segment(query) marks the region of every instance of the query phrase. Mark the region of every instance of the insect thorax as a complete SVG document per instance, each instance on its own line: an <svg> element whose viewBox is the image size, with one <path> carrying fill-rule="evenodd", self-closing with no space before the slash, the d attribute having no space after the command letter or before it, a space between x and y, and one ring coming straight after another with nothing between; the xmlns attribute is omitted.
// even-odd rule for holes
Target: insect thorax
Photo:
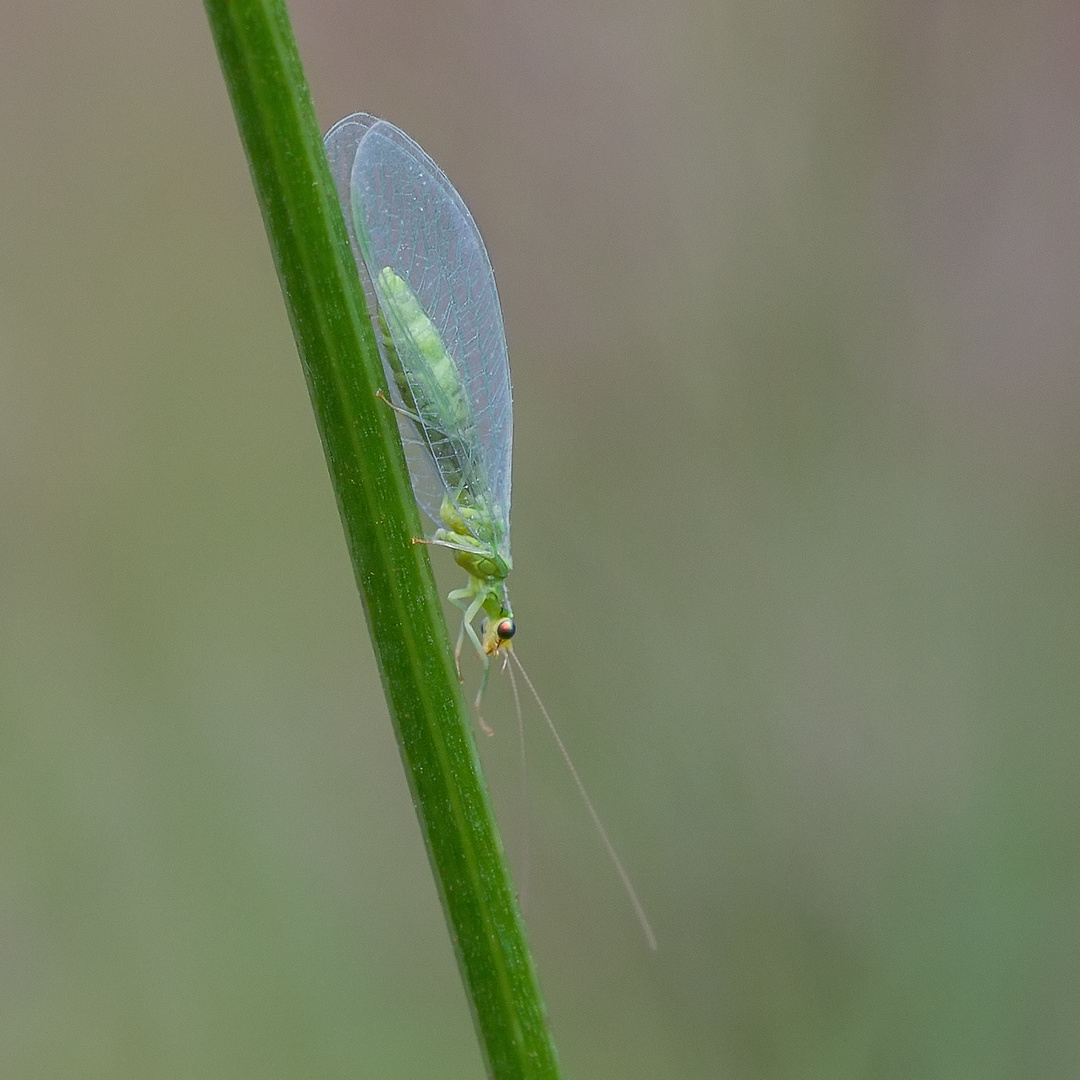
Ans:
<svg viewBox="0 0 1080 1080"><path fill-rule="evenodd" d="M510 570L509 559L500 554L497 548L496 521L484 508L471 505L467 493L462 491L456 503L449 495L444 496L439 515L447 528L438 530L436 538L452 547L455 561L473 577L485 581L503 582Z"/></svg>

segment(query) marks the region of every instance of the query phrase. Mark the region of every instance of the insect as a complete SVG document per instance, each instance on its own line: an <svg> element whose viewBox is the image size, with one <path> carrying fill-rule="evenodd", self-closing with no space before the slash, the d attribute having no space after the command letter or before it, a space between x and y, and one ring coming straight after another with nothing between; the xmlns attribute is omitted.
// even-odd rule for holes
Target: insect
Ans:
<svg viewBox="0 0 1080 1080"><path fill-rule="evenodd" d="M511 384L503 320L490 260L472 215L442 170L410 137L390 123L359 112L336 123L324 140L370 310L378 321L382 359L417 502L435 526L433 535L420 541L449 549L469 577L466 586L448 593L448 599L463 613L454 654L460 676L460 654L467 637L481 662L482 675L474 706L484 732L491 734L480 710L493 659L500 659L513 678L512 660L535 698L624 885L651 947L657 945L638 898L540 697L511 645L517 629L505 584L511 570L510 523L512 428Z"/></svg>

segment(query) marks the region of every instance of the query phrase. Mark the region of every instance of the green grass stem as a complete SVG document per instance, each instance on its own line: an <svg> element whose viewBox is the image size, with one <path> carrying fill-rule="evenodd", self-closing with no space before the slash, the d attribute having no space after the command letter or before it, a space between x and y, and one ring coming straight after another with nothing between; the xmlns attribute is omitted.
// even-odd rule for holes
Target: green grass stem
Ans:
<svg viewBox="0 0 1080 1080"><path fill-rule="evenodd" d="M422 532L393 413L375 395L386 383L287 12L283 0L204 0L255 187L316 416L395 731L488 1071L496 1080L546 1080L560 1075L534 967L478 760L471 723L454 670L447 631L425 546L412 543Z"/></svg>

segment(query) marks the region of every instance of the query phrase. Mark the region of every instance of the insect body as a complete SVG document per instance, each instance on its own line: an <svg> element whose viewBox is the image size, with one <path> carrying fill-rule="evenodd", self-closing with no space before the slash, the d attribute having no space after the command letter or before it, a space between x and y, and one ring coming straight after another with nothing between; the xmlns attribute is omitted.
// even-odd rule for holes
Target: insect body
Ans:
<svg viewBox="0 0 1080 1080"><path fill-rule="evenodd" d="M337 123L324 139L370 308L377 314L381 332L380 348L417 501L436 528L425 542L448 548L468 576L468 585L447 595L463 614L455 654L460 669L460 654L466 635L484 664L476 704L478 716L493 657L511 658L531 691L573 777L652 948L657 943L637 896L547 710L510 644L516 630L505 583L512 566L509 531L512 418L510 378L502 316L491 265L473 218L443 172L413 140L389 123L359 112ZM482 615L480 634L473 623Z"/></svg>
<svg viewBox="0 0 1080 1080"><path fill-rule="evenodd" d="M382 332L381 349L418 503L437 527L427 542L448 548L469 576L467 585L448 594L463 615L456 656L467 636L485 666L476 708L486 684L491 658L508 649L516 629L505 584L511 568L509 523L512 422L510 378L502 316L491 265L475 222L446 176L415 142L390 123L357 113L334 126L325 141L369 299L374 299ZM479 615L484 620L479 635L474 624Z"/></svg>

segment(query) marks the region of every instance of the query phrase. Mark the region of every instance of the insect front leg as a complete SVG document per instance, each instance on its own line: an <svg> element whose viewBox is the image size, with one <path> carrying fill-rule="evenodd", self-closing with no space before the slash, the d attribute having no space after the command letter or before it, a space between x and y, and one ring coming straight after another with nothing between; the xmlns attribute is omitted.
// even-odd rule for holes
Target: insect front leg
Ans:
<svg viewBox="0 0 1080 1080"><path fill-rule="evenodd" d="M463 633L468 635L478 655L482 658L486 656L483 646L472 624L483 603L483 594L477 594L470 588L461 588L448 594L448 600L463 612L462 624L454 659L459 660Z"/></svg>
<svg viewBox="0 0 1080 1080"><path fill-rule="evenodd" d="M477 718L481 728L486 735L490 736L494 736L494 731L485 721L482 715L481 706L481 701L488 682L491 668L490 659L486 653L481 653L481 658L483 663L483 667L480 685L475 699L474 706L477 714Z"/></svg>
<svg viewBox="0 0 1080 1080"><path fill-rule="evenodd" d="M463 684L464 678L460 664L460 656L463 645L465 634L465 625L463 620L460 626L454 652L455 665L459 681Z"/></svg>
<svg viewBox="0 0 1080 1080"><path fill-rule="evenodd" d="M463 614L454 651L455 666L460 683L465 681L460 664L460 657L466 632L466 628L469 624ZM463 611L467 611L467 606L459 603L472 595L469 589L460 589L448 594L448 599Z"/></svg>
<svg viewBox="0 0 1080 1080"><path fill-rule="evenodd" d="M494 731L486 723L481 715L480 704L490 671L490 661L474 628L473 621L482 608L485 593L477 593L471 588L461 588L448 594L449 601L464 612L455 652L455 657L459 678L463 681L460 666L460 654L465 634L468 635L482 663L482 674L480 687L475 702L478 720L481 728L486 735L493 735Z"/></svg>

